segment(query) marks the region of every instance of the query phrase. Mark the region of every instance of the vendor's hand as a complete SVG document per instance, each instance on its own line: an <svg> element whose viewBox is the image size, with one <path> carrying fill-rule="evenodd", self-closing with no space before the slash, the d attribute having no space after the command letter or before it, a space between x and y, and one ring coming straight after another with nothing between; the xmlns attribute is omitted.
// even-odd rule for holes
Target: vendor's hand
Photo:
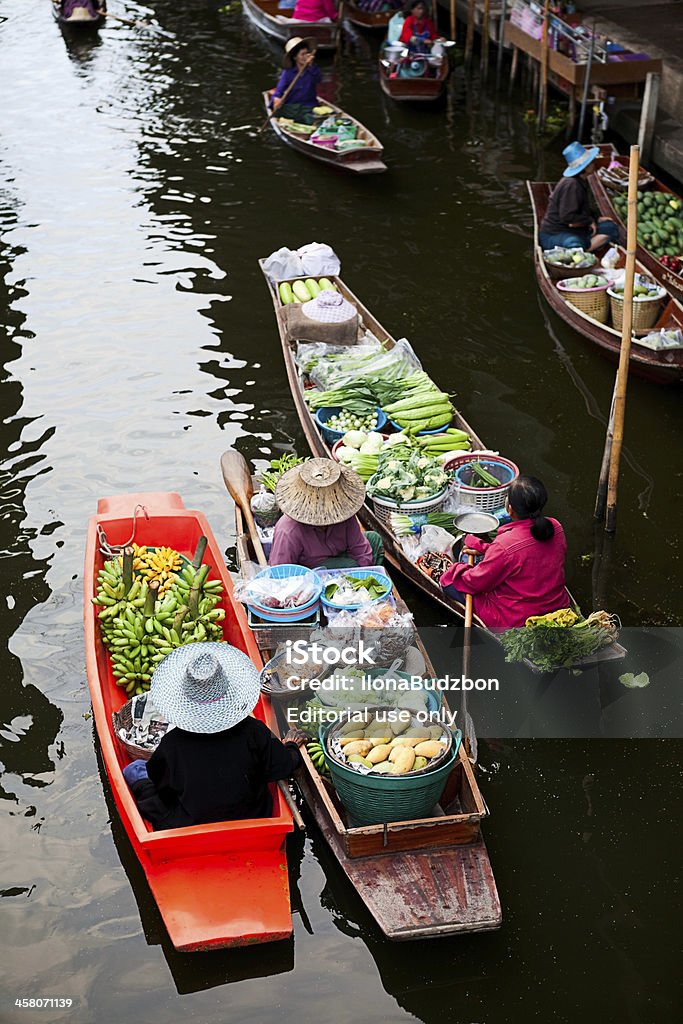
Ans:
<svg viewBox="0 0 683 1024"><path fill-rule="evenodd" d="M465 546L461 549L463 553L469 556L476 556L481 554L481 552L475 549Z"/></svg>
<svg viewBox="0 0 683 1024"><path fill-rule="evenodd" d="M309 53L304 56L303 61L304 66L308 66L314 62L315 56L313 53Z"/></svg>
<svg viewBox="0 0 683 1024"><path fill-rule="evenodd" d="M590 225L590 232L591 236L595 235L595 234L597 230L597 225L595 221L592 221Z"/></svg>
<svg viewBox="0 0 683 1024"><path fill-rule="evenodd" d="M309 736L302 730L293 728L288 730L282 740L283 744L293 743L300 747L309 741Z"/></svg>
<svg viewBox="0 0 683 1024"><path fill-rule="evenodd" d="M283 101L282 97L275 97L272 101L272 108L274 112L282 105Z"/></svg>

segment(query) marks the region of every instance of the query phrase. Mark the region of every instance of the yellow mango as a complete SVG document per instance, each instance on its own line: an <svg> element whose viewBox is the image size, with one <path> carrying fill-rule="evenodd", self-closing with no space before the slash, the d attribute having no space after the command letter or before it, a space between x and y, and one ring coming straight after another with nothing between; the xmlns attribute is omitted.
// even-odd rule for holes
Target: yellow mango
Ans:
<svg viewBox="0 0 683 1024"><path fill-rule="evenodd" d="M413 766L413 770L415 771L423 769L427 764L427 759L422 756L416 756L415 761Z"/></svg>
<svg viewBox="0 0 683 1024"><path fill-rule="evenodd" d="M392 748L387 744L381 744L373 747L367 755L367 760L374 764L378 764L387 759L391 752Z"/></svg>
<svg viewBox="0 0 683 1024"><path fill-rule="evenodd" d="M399 773L404 773L409 772L413 768L415 760L415 753L413 748L409 746L403 745L397 747L393 747L389 756L390 761L396 766Z"/></svg>
<svg viewBox="0 0 683 1024"><path fill-rule="evenodd" d="M394 736L400 735L408 729L410 725L410 720L408 716L406 716L405 720L397 719L399 720L393 720L388 723L391 730Z"/></svg>
<svg viewBox="0 0 683 1024"><path fill-rule="evenodd" d="M367 736L374 748L376 746L389 744L393 738L390 736L385 736L373 738L374 737Z"/></svg>
<svg viewBox="0 0 683 1024"><path fill-rule="evenodd" d="M408 736L404 734L394 738L392 742L392 746L403 746L414 747L425 740L421 738Z"/></svg>
<svg viewBox="0 0 683 1024"><path fill-rule="evenodd" d="M367 768L372 768L373 766L372 762L367 759L359 754L353 754L348 757L348 763L358 763L362 764Z"/></svg>
<svg viewBox="0 0 683 1024"><path fill-rule="evenodd" d="M399 773L396 765L387 760L373 766L373 771L382 774L390 774L394 775Z"/></svg>
<svg viewBox="0 0 683 1024"><path fill-rule="evenodd" d="M359 754L364 757L368 754L372 747L370 740L354 740L344 746L344 753L347 758L353 754Z"/></svg>
<svg viewBox="0 0 683 1024"><path fill-rule="evenodd" d="M356 731L340 738L340 745L343 747L348 744L355 741L364 739L364 733L361 731Z"/></svg>
<svg viewBox="0 0 683 1024"><path fill-rule="evenodd" d="M439 756L445 749L445 745L432 740L419 743L415 748L415 752L416 756L425 757L429 759Z"/></svg>

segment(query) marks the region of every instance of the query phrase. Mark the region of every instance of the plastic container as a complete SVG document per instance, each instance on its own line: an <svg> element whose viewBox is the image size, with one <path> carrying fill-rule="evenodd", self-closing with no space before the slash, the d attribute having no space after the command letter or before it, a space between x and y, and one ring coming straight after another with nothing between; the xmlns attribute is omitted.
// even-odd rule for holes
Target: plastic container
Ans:
<svg viewBox="0 0 683 1024"><path fill-rule="evenodd" d="M300 621L310 617L319 606L322 583L318 575L314 571L302 566L290 564L284 564L266 568L255 576L254 580L269 578L276 579L287 579L300 576L309 578L315 587L315 596L305 604L296 607L279 609L263 605L253 600L247 603L247 607L251 612L267 622L289 622Z"/></svg>
<svg viewBox="0 0 683 1024"><path fill-rule="evenodd" d="M343 437L346 431L339 431L329 428L325 425L328 420L343 411L343 407L325 407L317 410L314 417L314 421L320 430L324 439L331 445ZM387 422L387 416L379 407L376 409L377 423L373 430L380 433Z"/></svg>
<svg viewBox="0 0 683 1024"><path fill-rule="evenodd" d="M451 486L452 491L461 506L471 506L479 510L492 513L504 507L507 493L510 485L519 475L519 469L513 462L496 455L489 455L485 453L470 452L451 458L445 464L443 468L454 473L454 477ZM501 479L501 485L497 487L475 487L470 484L472 476L471 466L472 462L480 462L482 467Z"/></svg>
<svg viewBox="0 0 683 1024"><path fill-rule="evenodd" d="M385 600L392 590L392 583L389 577L385 574L376 570L359 567L339 570L334 576L338 577L344 575L361 579L373 576L381 582L386 581L386 592L368 602L352 604L336 604L325 597L325 587L334 581L334 578L322 579L323 587L320 598L322 605L338 611L347 610L355 611L363 607Z"/></svg>

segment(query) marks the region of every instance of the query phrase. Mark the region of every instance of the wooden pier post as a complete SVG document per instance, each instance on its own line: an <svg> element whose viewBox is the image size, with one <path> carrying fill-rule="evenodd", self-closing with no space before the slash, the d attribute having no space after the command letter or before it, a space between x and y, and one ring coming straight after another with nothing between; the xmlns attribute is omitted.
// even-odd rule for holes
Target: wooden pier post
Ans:
<svg viewBox="0 0 683 1024"><path fill-rule="evenodd" d="M540 82L538 97L538 129L540 133L544 130L547 111L548 69L548 40L549 18L549 0L545 0L541 41Z"/></svg>
<svg viewBox="0 0 683 1024"><path fill-rule="evenodd" d="M465 55L465 63L469 65L472 55L474 36L474 24L475 0L469 0L468 5L467 30L466 32Z"/></svg>
<svg viewBox="0 0 683 1024"><path fill-rule="evenodd" d="M518 47L514 46L512 48L512 53L509 83L509 93L511 93L516 79L519 60L519 51Z"/></svg>
<svg viewBox="0 0 683 1024"><path fill-rule="evenodd" d="M505 29L507 10L507 0L502 0L502 7L499 25L498 44L497 56L496 77L496 88L498 91L500 84L505 38Z"/></svg>
<svg viewBox="0 0 683 1024"><path fill-rule="evenodd" d="M659 73L651 72L647 74L641 112L638 137L638 145L643 165L650 162L655 126L661 77Z"/></svg>
<svg viewBox="0 0 683 1024"><path fill-rule="evenodd" d="M481 71L483 80L486 81L488 74L489 48L489 26L490 0L483 0L483 11L481 29Z"/></svg>

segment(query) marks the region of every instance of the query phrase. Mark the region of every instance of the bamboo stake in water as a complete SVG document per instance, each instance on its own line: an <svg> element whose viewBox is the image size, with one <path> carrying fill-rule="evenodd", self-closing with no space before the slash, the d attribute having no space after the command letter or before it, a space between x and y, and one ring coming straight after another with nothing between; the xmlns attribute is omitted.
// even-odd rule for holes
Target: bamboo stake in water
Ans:
<svg viewBox="0 0 683 1024"><path fill-rule="evenodd" d="M622 336L617 379L614 418L614 435L609 470L606 522L605 529L612 533L616 528L617 493L625 416L628 374L631 344L633 309L633 299L637 237L637 203L639 156L639 147L635 144L630 150L628 199L626 275L624 285Z"/></svg>
<svg viewBox="0 0 683 1024"><path fill-rule="evenodd" d="M481 33L481 67L482 77L486 80L488 73L489 45L489 22L490 0L484 0Z"/></svg>
<svg viewBox="0 0 683 1024"><path fill-rule="evenodd" d="M471 61L474 37L474 22L475 0L469 0L468 7L467 27L465 49L465 62L467 65Z"/></svg>
<svg viewBox="0 0 683 1024"><path fill-rule="evenodd" d="M450 5L450 38L455 41L456 39L456 4L455 0L451 0ZM436 14L436 0L435 0L434 6ZM436 25L436 18L433 19Z"/></svg>
<svg viewBox="0 0 683 1024"><path fill-rule="evenodd" d="M540 80L538 103L538 127L540 131L544 131L547 111L548 71L548 38L549 16L549 0L545 0L541 44L541 57Z"/></svg>

